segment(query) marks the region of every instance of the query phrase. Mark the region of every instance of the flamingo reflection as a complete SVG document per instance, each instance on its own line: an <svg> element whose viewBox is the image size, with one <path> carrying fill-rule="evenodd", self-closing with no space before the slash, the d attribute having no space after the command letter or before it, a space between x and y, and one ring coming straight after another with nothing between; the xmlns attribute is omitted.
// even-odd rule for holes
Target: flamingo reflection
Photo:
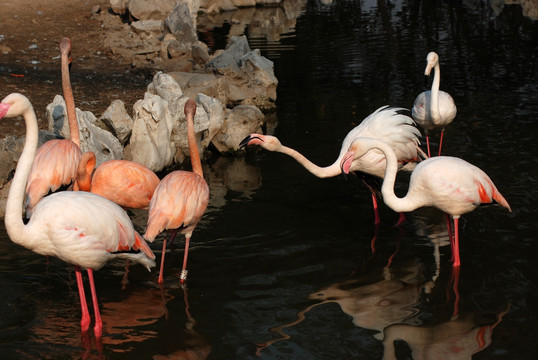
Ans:
<svg viewBox="0 0 538 360"><path fill-rule="evenodd" d="M435 359L440 360L449 359L468 360L472 359L472 355L487 348L491 343L494 328L500 323L503 317L509 311L509 305L505 305L500 311L472 311L460 315L458 319L446 321L431 325L416 326L405 324L393 324L385 329L383 342L384 350L383 360L397 360L394 344L395 340L404 340L412 351L412 359L417 360Z"/></svg>
<svg viewBox="0 0 538 360"><path fill-rule="evenodd" d="M154 355L151 359L156 360L203 360L207 359L211 352L212 348L210 341L208 337L194 330L197 323L190 311L187 288L182 286L184 296L185 312L187 319L184 329L176 333L178 336L177 343L180 347L180 349L167 355Z"/></svg>
<svg viewBox="0 0 538 360"><path fill-rule="evenodd" d="M424 264L414 259L402 264L394 263L390 266L374 267L366 273L354 274L348 279L333 284L317 292L310 294L307 298L319 301L299 312L295 321L271 329L271 331L280 335L280 337L258 345L257 353L260 354L263 349L278 341L290 339L289 335L284 333L284 329L297 325L304 320L309 311L318 306L331 303L337 303L342 311L352 317L354 326L377 331L375 338L382 339L384 329L391 324L402 323L416 324L420 322L417 316L419 312L418 307L423 289L432 287L431 281L426 280L424 276Z"/></svg>

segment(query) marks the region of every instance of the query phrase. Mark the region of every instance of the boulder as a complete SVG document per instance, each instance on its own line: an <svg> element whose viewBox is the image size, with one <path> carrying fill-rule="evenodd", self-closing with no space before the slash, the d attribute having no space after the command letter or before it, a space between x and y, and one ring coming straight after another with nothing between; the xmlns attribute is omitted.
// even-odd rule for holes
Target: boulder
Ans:
<svg viewBox="0 0 538 360"><path fill-rule="evenodd" d="M120 142L123 146L126 144L131 134L133 127L133 119L129 115L126 110L123 101L119 100L114 100L105 111L101 117L101 121L106 125Z"/></svg>
<svg viewBox="0 0 538 360"><path fill-rule="evenodd" d="M239 105L228 111L226 117L224 125L219 133L215 137L212 142L216 149L221 152L235 151L239 149L239 143L248 135L252 133L261 133L262 131L261 125L263 124L264 119L264 115L257 107L248 105Z"/></svg>
<svg viewBox="0 0 538 360"><path fill-rule="evenodd" d="M129 145L125 149L125 154L127 159L138 162L157 172L172 164L175 151L174 143L170 140L173 127L173 121L168 106L168 102L158 95L146 92L143 100L137 101L133 107L134 113L134 123L131 137Z"/></svg>

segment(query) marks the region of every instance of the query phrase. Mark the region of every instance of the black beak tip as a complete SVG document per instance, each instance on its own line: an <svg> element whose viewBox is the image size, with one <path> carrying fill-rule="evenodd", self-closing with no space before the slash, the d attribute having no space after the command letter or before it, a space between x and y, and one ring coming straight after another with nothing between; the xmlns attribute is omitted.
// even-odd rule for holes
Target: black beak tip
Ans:
<svg viewBox="0 0 538 360"><path fill-rule="evenodd" d="M251 139L251 136L250 135L246 136L241 142L240 141L239 148L243 148L247 146Z"/></svg>

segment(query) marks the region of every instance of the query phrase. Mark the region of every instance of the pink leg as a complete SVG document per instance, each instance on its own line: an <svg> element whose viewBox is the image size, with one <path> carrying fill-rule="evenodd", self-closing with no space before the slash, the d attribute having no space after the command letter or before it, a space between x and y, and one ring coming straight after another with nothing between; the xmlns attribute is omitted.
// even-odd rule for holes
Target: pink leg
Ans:
<svg viewBox="0 0 538 360"><path fill-rule="evenodd" d="M182 270L180 276L180 283L183 284L186 282L188 270L186 269L187 265L188 253L189 249L190 239L189 237L185 237L185 248L183 264Z"/></svg>
<svg viewBox="0 0 538 360"><path fill-rule="evenodd" d="M79 266L75 266L75 270L79 294L81 306L82 315L80 323L81 327L81 332L86 333L89 327L90 323L90 317L86 300L83 281L81 271Z"/></svg>
<svg viewBox="0 0 538 360"><path fill-rule="evenodd" d="M89 279L91 292L92 293L92 297L94 312L95 319L94 332L96 339L100 339L102 336L102 321L99 309L99 306L94 282L93 271L91 268L88 268L87 271Z"/></svg>
<svg viewBox="0 0 538 360"><path fill-rule="evenodd" d="M374 224L379 224L380 222L380 218L378 209L378 205L377 200L375 194L372 193L372 200L374 211L375 221L374 219Z"/></svg>
<svg viewBox="0 0 538 360"><path fill-rule="evenodd" d="M396 227L400 226L405 222L406 218L405 214L402 212L399 213L399 218L395 225Z"/></svg>
<svg viewBox="0 0 538 360"><path fill-rule="evenodd" d="M164 281L163 280L164 261L165 260L166 246L167 243L166 238L163 241L163 248L162 252L161 259L160 271L158 281L159 284L162 285Z"/></svg>
<svg viewBox="0 0 538 360"><path fill-rule="evenodd" d="M454 309L452 317L452 319L456 319L459 315L459 303L460 299L459 288L459 281L460 267L458 266L452 268L451 280L453 285L453 290L455 295L454 304Z"/></svg>
<svg viewBox="0 0 538 360"><path fill-rule="evenodd" d="M441 154L442 143L443 139L444 129L442 129L441 132L440 138L439 151L438 155L440 156Z"/></svg>
<svg viewBox="0 0 538 360"><path fill-rule="evenodd" d="M459 218L454 218L454 251L453 249L454 258L453 267L455 267L460 266L459 245L459 240L458 227Z"/></svg>
<svg viewBox="0 0 538 360"><path fill-rule="evenodd" d="M426 132L426 140L427 144L428 158L430 158L431 157L430 152L429 136Z"/></svg>

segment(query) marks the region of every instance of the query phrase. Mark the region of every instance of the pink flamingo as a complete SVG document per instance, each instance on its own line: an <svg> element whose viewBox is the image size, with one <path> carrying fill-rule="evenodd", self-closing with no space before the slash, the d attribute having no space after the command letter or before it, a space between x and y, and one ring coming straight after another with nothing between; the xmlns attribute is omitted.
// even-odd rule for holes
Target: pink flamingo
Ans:
<svg viewBox="0 0 538 360"><path fill-rule="evenodd" d="M356 138L343 158L341 164L344 173L348 173L353 160L359 158L373 149L381 150L385 155L387 160L384 179L381 191L385 203L395 211L408 212L424 206L434 206L454 218L454 236L452 247L454 261L452 266L460 266L458 224L459 216L474 210L480 205L496 202L511 211L509 204L497 189L486 173L479 168L459 158L444 156L430 158L419 163L411 174L409 188L405 197L399 199L394 192L394 186L398 167L396 155L390 146L384 142L374 138Z"/></svg>
<svg viewBox="0 0 538 360"><path fill-rule="evenodd" d="M404 109L385 106L378 109L367 117L357 126L349 132L343 141L339 156L332 165L321 167L313 163L297 151L281 144L277 137L252 133L239 143L241 148L250 145L259 145L266 150L283 153L293 158L314 175L320 178L334 177L341 174L340 163L354 139L358 137L370 137L379 139L388 143L396 154L399 162L399 169L409 171L416 165L418 147L421 134L410 117L400 113ZM379 224L380 220L376 195L378 191L375 177L384 178L385 160L383 153L379 151L371 151L366 155L353 161L350 171L357 172L371 192L375 218L375 224ZM396 225L401 224L405 218L402 212Z"/></svg>
<svg viewBox="0 0 538 360"><path fill-rule="evenodd" d="M195 228L206 210L209 200L209 188L204 178L194 131L194 117L196 110L196 103L189 99L185 105L184 110L187 120L188 140L191 163L193 172L183 171L174 171L165 176L158 185L154 193L149 206L149 214L146 232L144 236L148 241L152 242L158 234L165 230L171 230L170 241L172 241L178 231L185 236L185 247L183 265L180 277L181 284L185 283L187 276L187 263L190 239ZM163 273L166 244L166 239L164 239L159 278L158 283L163 284Z"/></svg>
<svg viewBox="0 0 538 360"><path fill-rule="evenodd" d="M145 166L134 161L122 160L110 160L103 163L95 169L96 162L96 158L94 153L90 151L83 154L79 162L77 174L77 178L74 184L73 190L91 192L112 201L125 208L138 208L143 209L148 208L151 199L156 188L160 181L156 174Z"/></svg>
<svg viewBox="0 0 538 360"><path fill-rule="evenodd" d="M428 153L428 158L430 155L430 149L428 131L437 128L441 128L441 134L439 148L439 155L441 155L441 150L444 131L445 127L451 123L455 117L457 112L456 106L452 97L446 92L439 90L440 82L440 73L439 56L434 52L430 52L427 56L427 65L425 69L425 75L429 76L433 68L435 70L434 77L432 84L431 90L423 92L416 97L412 110L412 117L417 123L425 129Z"/></svg>
<svg viewBox="0 0 538 360"><path fill-rule="evenodd" d="M102 322L98 305L93 276L93 269L98 270L108 261L115 258L126 258L140 263L149 269L155 265L154 255L148 245L134 229L131 221L123 209L114 203L94 194L83 192L57 192L43 199L34 207L32 216L26 226L21 218L25 187L35 154L38 142L38 129L36 116L30 101L22 94L14 93L4 98L0 104L0 118L23 115L26 125L26 139L9 192L6 205L5 224L8 235L12 241L42 255L54 256L75 266L77 282L82 310L81 327L82 333L86 334L90 324L90 317L84 291L81 268L87 269L92 296L95 317L94 334L99 340L102 335ZM141 250L137 253L121 252L128 250Z"/></svg>
<svg viewBox="0 0 538 360"><path fill-rule="evenodd" d="M27 196L26 205L26 216L29 218L35 205L45 196L50 192L54 192L64 185L69 185L76 179L77 167L81 155L79 130L76 116L74 100L69 78L69 67L71 47L71 42L69 38L62 38L60 43L61 59L62 86L65 99L67 114L70 132L70 139L59 139L51 140L45 143L38 149L33 162L26 189Z"/></svg>

